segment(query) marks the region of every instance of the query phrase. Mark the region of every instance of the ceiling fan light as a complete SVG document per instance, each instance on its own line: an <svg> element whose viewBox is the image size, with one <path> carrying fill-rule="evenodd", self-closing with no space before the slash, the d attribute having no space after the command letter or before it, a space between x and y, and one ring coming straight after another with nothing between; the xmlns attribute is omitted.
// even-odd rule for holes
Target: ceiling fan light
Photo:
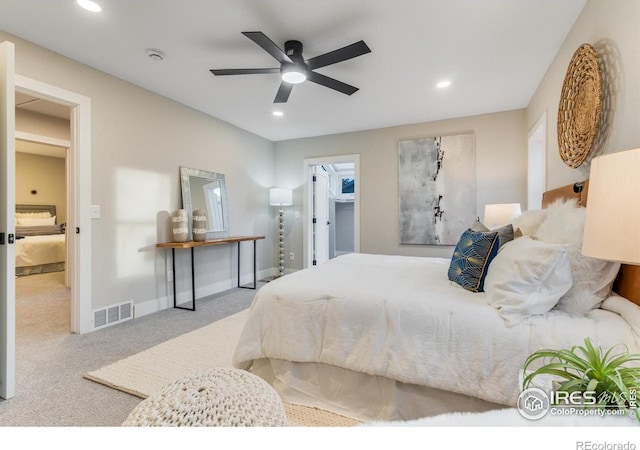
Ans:
<svg viewBox="0 0 640 450"><path fill-rule="evenodd" d="M77 4L81 7L91 12L99 12L101 11L101 7L95 2L91 0L76 0Z"/></svg>
<svg viewBox="0 0 640 450"><path fill-rule="evenodd" d="M306 75L304 72L300 72L296 70L286 72L282 73L282 80L288 83L294 84L298 84L304 82L306 79Z"/></svg>

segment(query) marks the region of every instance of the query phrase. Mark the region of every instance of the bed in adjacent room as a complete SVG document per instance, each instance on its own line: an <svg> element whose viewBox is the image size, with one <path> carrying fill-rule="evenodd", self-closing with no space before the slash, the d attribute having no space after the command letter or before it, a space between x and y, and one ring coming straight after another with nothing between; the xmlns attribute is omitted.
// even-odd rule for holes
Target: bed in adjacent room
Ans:
<svg viewBox="0 0 640 450"><path fill-rule="evenodd" d="M65 271L66 247L64 225L58 223L55 205L35 205L17 204L16 209L16 275L20 276L61 271Z"/></svg>
<svg viewBox="0 0 640 450"><path fill-rule="evenodd" d="M451 259L360 254L345 255L272 281L258 291L234 355L234 366L250 370L270 382L286 402L322 408L361 420L404 420L454 411L481 411L515 405L521 390L521 373L524 361L532 352L544 348L563 348L582 344L587 336L603 348L623 343L632 352L640 352L640 306L610 290L620 264L586 259L580 255L582 204L586 202L586 190L573 194L576 200L552 202L554 196L571 197L572 187L547 194L545 211L524 215L511 229L524 235L499 246L486 274L484 293L456 281Z"/></svg>

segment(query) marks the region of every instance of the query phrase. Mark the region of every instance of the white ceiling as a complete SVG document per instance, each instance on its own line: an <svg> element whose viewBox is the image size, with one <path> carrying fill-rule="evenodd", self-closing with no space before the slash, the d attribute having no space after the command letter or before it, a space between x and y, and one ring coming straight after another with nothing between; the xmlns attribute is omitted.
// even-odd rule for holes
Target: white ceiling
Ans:
<svg viewBox="0 0 640 450"><path fill-rule="evenodd" d="M586 0L96 0L104 10L94 14L77 7L75 0L0 0L0 29L182 103L274 141L525 108ZM317 71L361 89L350 97L310 82L295 86L287 104L277 106L272 103L280 82L278 74L214 77L208 69L271 67L280 65L270 56L240 32L261 30L282 48L287 39L301 40L306 60L363 39L373 52ZM160 49L166 57L157 63L145 56L148 48ZM434 86L442 79L451 79L451 87L443 91ZM282 109L284 117L273 117L273 109Z"/></svg>

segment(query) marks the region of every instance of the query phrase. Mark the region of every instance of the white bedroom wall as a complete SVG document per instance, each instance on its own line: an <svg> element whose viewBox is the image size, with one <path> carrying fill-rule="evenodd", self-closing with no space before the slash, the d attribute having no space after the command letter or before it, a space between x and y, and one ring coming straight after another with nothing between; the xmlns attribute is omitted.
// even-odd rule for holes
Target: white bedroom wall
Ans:
<svg viewBox="0 0 640 450"><path fill-rule="evenodd" d="M603 71L605 100L603 104L604 126L600 130L605 130L596 141L601 153L608 153L640 146L640 128L637 121L640 116L640 0L589 0L580 14L532 98L527 109L527 124L530 129L543 112L547 111L547 190L588 178L589 164L584 164L576 170L565 165L558 153L557 128L557 114L561 90L566 72L574 52L583 43L589 43L596 49Z"/></svg>
<svg viewBox="0 0 640 450"><path fill-rule="evenodd" d="M279 186L294 188L294 205L285 209L285 220L287 253L291 251L300 256L293 261L285 260L286 269L302 269L303 227L302 221L303 173L303 159L308 158L356 154L360 155L361 217L361 252L368 253L451 257L453 246L398 245L398 141L433 136L457 134L473 130L476 138L476 213L481 216L485 203L526 203L526 177L527 143L526 114L524 109L507 112L349 133L275 142L275 178ZM300 219L294 218L297 210L300 214Z"/></svg>
<svg viewBox="0 0 640 450"><path fill-rule="evenodd" d="M181 206L179 167L184 166L222 173L226 176L231 235L267 235L267 241L258 241L258 270L273 268L273 226L268 205L268 189L273 183L273 143L267 140L182 105L8 34L0 31L0 41L8 40L16 44L16 71L22 75L90 97L92 104L92 204L101 205L101 218L92 222L92 307L96 308L130 300L150 311L166 306L171 286L166 279L166 271L170 264L170 251L157 251L155 243L168 240L167 215ZM235 279L234 246L200 249L196 253L197 289L231 287ZM177 280L178 292L190 289L190 276L188 252L179 255ZM242 269L243 274L249 275L252 269L252 260L247 246Z"/></svg>

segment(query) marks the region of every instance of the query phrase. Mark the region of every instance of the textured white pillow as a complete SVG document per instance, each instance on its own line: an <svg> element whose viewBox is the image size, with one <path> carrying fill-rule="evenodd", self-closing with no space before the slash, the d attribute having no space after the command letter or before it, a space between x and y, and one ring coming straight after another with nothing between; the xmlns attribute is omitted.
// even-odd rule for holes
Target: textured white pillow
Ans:
<svg viewBox="0 0 640 450"><path fill-rule="evenodd" d="M33 218L21 217L17 218L17 226L33 226L52 225L56 225L56 216L51 217L41 218Z"/></svg>
<svg viewBox="0 0 640 450"><path fill-rule="evenodd" d="M528 210L523 212L520 216L516 218L512 221L512 225L514 230L515 231L519 229L523 235L533 235L541 223L544 221L546 212L544 210Z"/></svg>
<svg viewBox="0 0 640 450"><path fill-rule="evenodd" d="M523 236L505 245L501 252L491 262L485 280L484 288L489 304L497 308L508 326L516 325L524 319L535 314L543 314L551 310L572 285L572 277L567 245L553 244L535 240L528 236Z"/></svg>
<svg viewBox="0 0 640 450"><path fill-rule="evenodd" d="M15 215L16 218L47 218L51 217L51 216L50 212L46 211L44 212L16 212Z"/></svg>
<svg viewBox="0 0 640 450"><path fill-rule="evenodd" d="M550 243L567 244L571 266L573 281L573 286L558 302L556 309L570 313L583 315L593 309L598 308L611 291L611 287L620 268L620 264L589 257L583 256L581 251L584 231L586 208L579 206L575 200L555 201L546 210L546 217L534 234L534 238Z"/></svg>
<svg viewBox="0 0 640 450"><path fill-rule="evenodd" d="M618 314L627 321L636 333L640 336L640 306L639 306L627 299L617 295L611 295L601 304L601 309L609 311Z"/></svg>

